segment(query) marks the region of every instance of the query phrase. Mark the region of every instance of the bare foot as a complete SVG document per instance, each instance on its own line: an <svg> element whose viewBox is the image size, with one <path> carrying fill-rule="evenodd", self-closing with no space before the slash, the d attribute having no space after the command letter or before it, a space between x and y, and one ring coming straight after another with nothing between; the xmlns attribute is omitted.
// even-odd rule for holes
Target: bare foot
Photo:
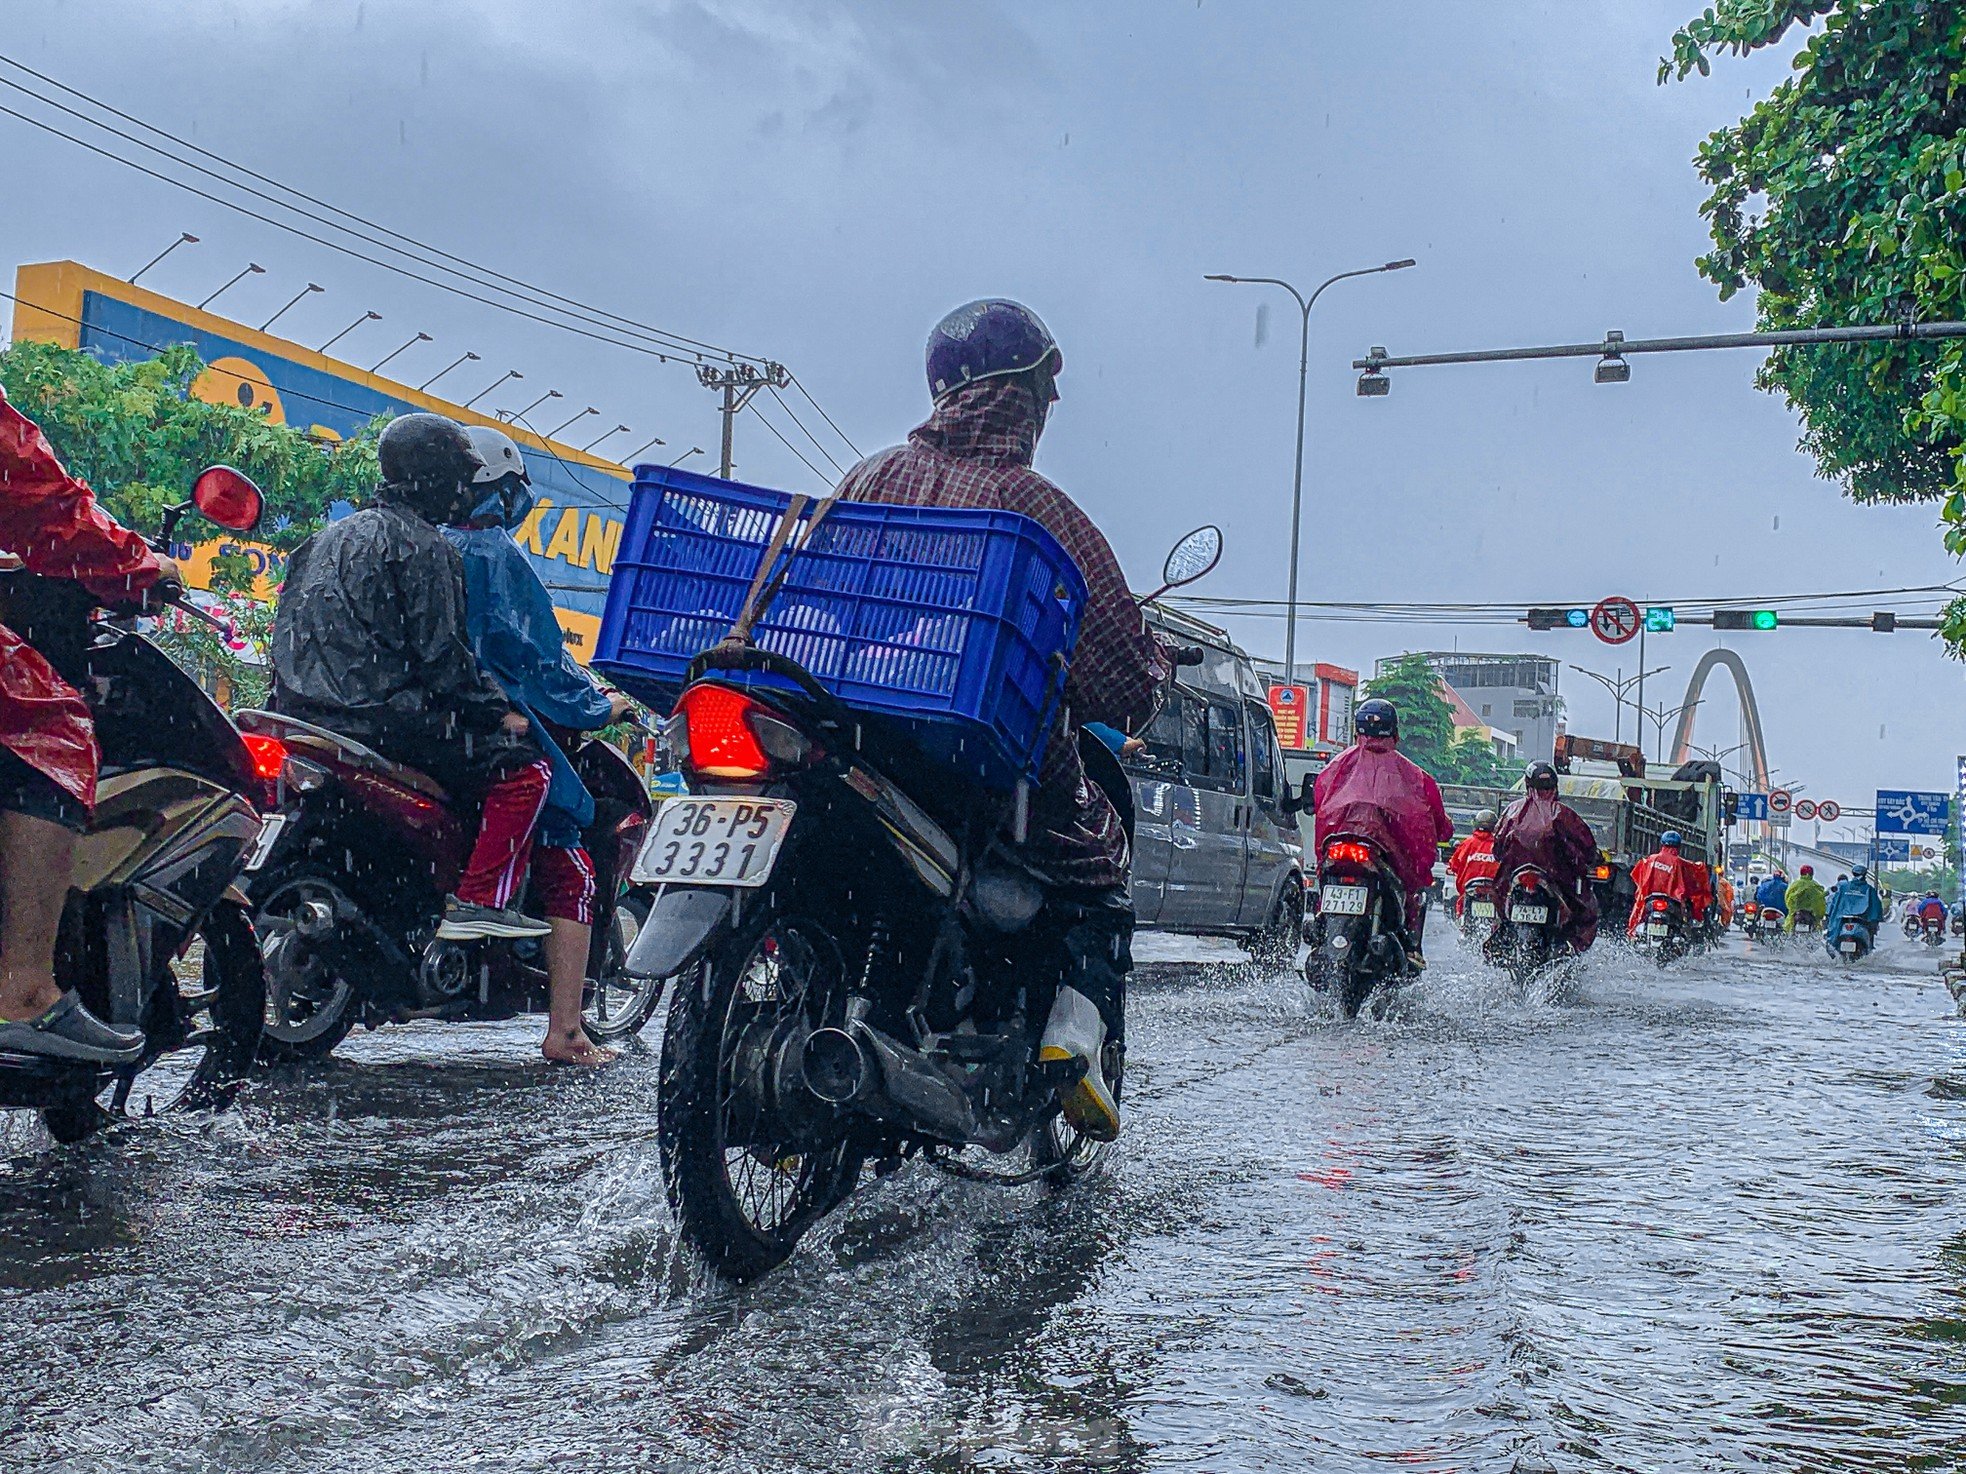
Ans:
<svg viewBox="0 0 1966 1474"><path fill-rule="evenodd" d="M550 1034L542 1045L542 1053L547 1060L556 1064L591 1067L605 1065L618 1058L618 1052L593 1043L580 1028L576 1028L568 1034Z"/></svg>
<svg viewBox="0 0 1966 1474"><path fill-rule="evenodd" d="M0 1020L23 1021L37 1018L60 1000L61 990L50 971L21 970L0 972Z"/></svg>

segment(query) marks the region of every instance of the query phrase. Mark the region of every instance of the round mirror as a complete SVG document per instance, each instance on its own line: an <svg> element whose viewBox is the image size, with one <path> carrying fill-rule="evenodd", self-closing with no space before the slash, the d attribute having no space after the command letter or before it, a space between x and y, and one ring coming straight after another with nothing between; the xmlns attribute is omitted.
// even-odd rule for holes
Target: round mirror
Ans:
<svg viewBox="0 0 1966 1474"><path fill-rule="evenodd" d="M1163 571L1163 580L1168 589L1193 582L1211 571L1223 554L1223 535L1218 526L1206 525L1188 534L1177 543L1167 556Z"/></svg>
<svg viewBox="0 0 1966 1474"><path fill-rule="evenodd" d="M192 491L192 501L197 510L211 522L235 532L248 533L257 527L262 514L263 498L261 491L251 479L230 467L219 465L203 470L196 479Z"/></svg>

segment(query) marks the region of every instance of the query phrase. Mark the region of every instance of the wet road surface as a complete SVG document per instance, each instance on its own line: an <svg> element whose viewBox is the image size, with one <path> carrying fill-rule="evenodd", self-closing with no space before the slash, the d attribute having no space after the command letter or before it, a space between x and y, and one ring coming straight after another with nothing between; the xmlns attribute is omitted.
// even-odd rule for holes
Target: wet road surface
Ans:
<svg viewBox="0 0 1966 1474"><path fill-rule="evenodd" d="M1853 975L1818 955L1748 956L1741 947L1671 969L1593 957L1567 1005L1511 1001L1501 981L1439 944L1434 972L1393 1021L1343 1026L1315 1011L1291 975L1256 976L1207 943L1144 969L1133 1004L1128 1137L1108 1176L1066 1195L963 1183L917 1168L865 1189L814 1233L787 1269L741 1292L696 1283L676 1253L655 1159L653 1053L586 1077L539 1065L534 1024L403 1029L349 1041L336 1065L262 1083L230 1114L130 1127L78 1149L29 1152L17 1127L0 1141L0 1470L1239 1470L1966 1469L1966 1031L1926 957L1896 939Z"/></svg>

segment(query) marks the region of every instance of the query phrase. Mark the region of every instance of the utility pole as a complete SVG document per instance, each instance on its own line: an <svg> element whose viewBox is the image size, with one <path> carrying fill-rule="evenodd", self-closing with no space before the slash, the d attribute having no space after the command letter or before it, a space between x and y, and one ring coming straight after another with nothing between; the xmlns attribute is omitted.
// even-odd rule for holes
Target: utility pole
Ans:
<svg viewBox="0 0 1966 1474"><path fill-rule="evenodd" d="M737 361L724 366L700 364L697 369L699 381L704 387L721 391L722 438L719 477L728 480L733 473L734 420L761 388L785 388L790 382L789 372L780 364L768 361L761 365L746 361Z"/></svg>

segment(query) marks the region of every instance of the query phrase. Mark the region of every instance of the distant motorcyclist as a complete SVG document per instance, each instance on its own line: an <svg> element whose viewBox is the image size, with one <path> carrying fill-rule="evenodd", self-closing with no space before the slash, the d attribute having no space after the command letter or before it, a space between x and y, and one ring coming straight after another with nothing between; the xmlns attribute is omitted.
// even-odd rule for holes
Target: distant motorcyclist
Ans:
<svg viewBox="0 0 1966 1474"><path fill-rule="evenodd" d="M1439 846L1452 838L1454 832L1435 779L1398 752L1398 712L1391 702L1379 697L1361 702L1354 712L1355 743L1331 761L1314 779L1315 842L1320 853L1328 840L1340 834L1356 835L1384 851L1406 895L1406 927L1411 943L1407 955L1414 966L1425 967L1422 945L1427 894Z"/></svg>
<svg viewBox="0 0 1966 1474"><path fill-rule="evenodd" d="M1464 915L1468 888L1472 883L1491 881L1497 876L1498 866L1494 850L1494 829L1499 820L1495 809L1485 808L1476 813L1471 834L1456 846L1447 863L1456 886L1455 913L1457 917Z"/></svg>
<svg viewBox="0 0 1966 1474"><path fill-rule="evenodd" d="M1628 921L1628 935L1635 934L1642 920L1648 900L1654 896L1665 896L1684 905L1692 923L1697 927L1705 920L1713 902L1708 867L1681 855L1682 837L1677 831L1666 831L1661 837L1659 850L1639 862L1632 870L1635 903Z"/></svg>
<svg viewBox="0 0 1966 1474"><path fill-rule="evenodd" d="M1943 925L1948 919L1948 910L1937 890L1929 890L1921 900L1917 901L1917 915L1922 923L1937 922Z"/></svg>
<svg viewBox="0 0 1966 1474"><path fill-rule="evenodd" d="M1595 836L1577 812L1558 798L1558 775L1550 763L1532 763L1525 775L1525 793L1503 814L1495 834L1495 851L1500 873L1505 879L1527 865L1544 872L1571 907L1564 938L1576 953L1588 950L1596 936L1600 916L1592 880L1599 854Z"/></svg>
<svg viewBox="0 0 1966 1474"><path fill-rule="evenodd" d="M551 927L522 915L511 905L529 861L535 825L548 793L552 771L522 715L477 660L468 637L463 562L437 528L457 512L483 462L459 424L436 414L414 413L390 421L377 445L383 481L374 503L319 530L291 555L270 641L273 709L354 739L430 776L483 813L473 851L436 935L451 940L544 936Z"/></svg>
<svg viewBox="0 0 1966 1474"><path fill-rule="evenodd" d="M1110 1141L1120 1130L1119 1112L1100 1065L1103 1044L1124 1032L1124 982L1131 968L1130 852L1122 821L1102 790L1087 777L1072 728L1094 722L1135 734L1150 720L1171 668L1147 625L1105 537L1070 497L1031 467L1053 403L1063 355L1039 316L1019 303L991 298L959 307L937 324L928 341L927 372L934 410L904 444L874 454L849 470L837 491L847 500L910 506L1003 509L1030 517L1053 534L1086 579L1089 593L1069 671L1066 694L1069 723L1060 723L1046 749L1032 806L1027 857L1049 883L1048 913L1038 923L1054 943L1062 984L1042 1035L1040 1062L1084 1061L1087 1073L1061 1097L1067 1119L1089 1137Z"/></svg>
<svg viewBox="0 0 1966 1474"><path fill-rule="evenodd" d="M97 503L89 486L67 472L38 426L14 408L0 389L0 561L8 571L0 581L0 1049L99 1064L133 1061L145 1043L140 1032L102 1022L53 976L57 934L70 886L77 833L84 831L95 804L100 753L91 710L78 688L88 603L134 604L151 588L177 582L176 564L152 552L141 537L117 524ZM42 629L21 585L30 576L79 586L86 592L71 617L48 617Z"/></svg>
<svg viewBox="0 0 1966 1474"><path fill-rule="evenodd" d="M1735 888L1726 875L1717 869L1711 870L1714 918L1719 931L1724 932L1732 925L1736 902Z"/></svg>
<svg viewBox="0 0 1966 1474"><path fill-rule="evenodd" d="M1824 916L1825 937L1832 940L1843 920L1854 920L1864 926L1874 947L1877 928L1886 914L1885 904L1877 888L1869 881L1866 866L1854 866L1848 878L1837 885L1828 898Z"/></svg>
<svg viewBox="0 0 1966 1474"><path fill-rule="evenodd" d="M567 651L551 596L508 530L521 524L536 500L524 459L516 443L500 429L478 426L466 432L484 466L472 477L470 504L443 533L463 560L468 637L478 661L531 724L530 735L550 763L551 776L532 851L532 886L552 930L545 946L549 984L549 1022L542 1052L558 1064L597 1065L616 1057L587 1038L580 1018L590 947L596 870L582 842L583 831L594 821L595 803L551 730L555 727L578 733L597 730L619 720L630 707L625 698L605 694Z"/></svg>
<svg viewBox="0 0 1966 1474"><path fill-rule="evenodd" d="M1792 933L1799 919L1806 918L1819 923L1826 913L1827 897L1822 885L1814 879L1813 865L1803 864L1796 880L1789 885L1785 898L1787 918L1784 928Z"/></svg>
<svg viewBox="0 0 1966 1474"><path fill-rule="evenodd" d="M1787 896L1789 885L1786 875L1778 868L1756 888L1754 899L1763 912L1774 911L1779 913L1787 911Z"/></svg>

